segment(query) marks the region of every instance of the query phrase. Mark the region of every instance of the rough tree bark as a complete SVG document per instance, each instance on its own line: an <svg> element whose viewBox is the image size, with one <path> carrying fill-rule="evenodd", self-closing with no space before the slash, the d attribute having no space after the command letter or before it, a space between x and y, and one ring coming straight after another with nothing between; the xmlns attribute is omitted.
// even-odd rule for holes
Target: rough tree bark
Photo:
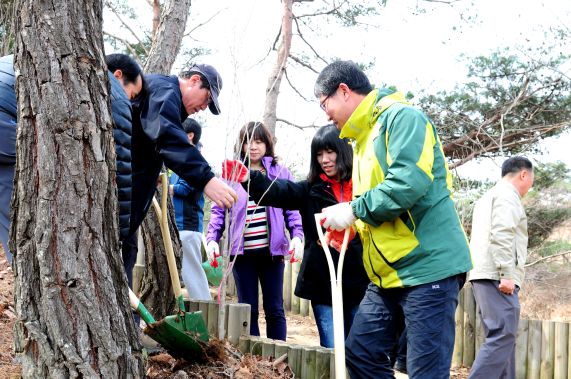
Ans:
<svg viewBox="0 0 571 379"><path fill-rule="evenodd" d="M14 253L15 306L18 319L15 326L15 347L21 358L23 378L105 377L110 378L143 377L144 370L137 334L128 303L127 288L118 241L117 201L115 183L115 156L108 93L107 71L104 64L102 30L102 1L51 1L19 0L17 4L15 69L17 76L16 87L19 113L17 142L16 187L13 197L13 219L11 233L11 248Z"/></svg>
<svg viewBox="0 0 571 379"><path fill-rule="evenodd" d="M163 5L159 26L153 36L153 40L148 59L145 65L145 72L152 73L169 73L176 58L179 52L186 25L191 4L191 0L168 0Z"/></svg>
<svg viewBox="0 0 571 379"><path fill-rule="evenodd" d="M281 29L281 37L280 45L278 49L277 60L271 73L268 80L268 84L266 90L266 99L263 118L263 123L269 129L273 136L275 136L277 102L282 78L286 68L287 60L290 54L292 38L292 26L293 14L292 12L293 0L282 0L283 10L283 15Z"/></svg>

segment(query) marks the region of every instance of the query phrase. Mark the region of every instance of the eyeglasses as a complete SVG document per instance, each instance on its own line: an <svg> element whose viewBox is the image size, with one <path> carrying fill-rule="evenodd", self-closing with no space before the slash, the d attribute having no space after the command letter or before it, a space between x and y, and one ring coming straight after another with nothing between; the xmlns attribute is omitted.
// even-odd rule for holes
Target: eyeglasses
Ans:
<svg viewBox="0 0 571 379"><path fill-rule="evenodd" d="M320 102L320 106L323 111L327 111L327 103L326 105L327 100L336 92L334 92L325 97L325 99L322 99L324 100Z"/></svg>
<svg viewBox="0 0 571 379"><path fill-rule="evenodd" d="M319 103L319 105L324 112L327 112L327 100L329 100L329 98L337 93L337 90L336 90L332 93L331 93L325 97L325 99Z"/></svg>

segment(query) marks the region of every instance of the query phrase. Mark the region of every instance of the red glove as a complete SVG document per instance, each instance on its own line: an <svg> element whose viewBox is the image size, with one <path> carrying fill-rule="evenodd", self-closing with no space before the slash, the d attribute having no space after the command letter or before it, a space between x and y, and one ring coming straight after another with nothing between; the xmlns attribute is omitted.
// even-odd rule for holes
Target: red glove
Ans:
<svg viewBox="0 0 571 379"><path fill-rule="evenodd" d="M225 160L222 165L222 177L227 180L235 182L243 182L247 180L249 172L244 164L238 160Z"/></svg>
<svg viewBox="0 0 571 379"><path fill-rule="evenodd" d="M339 252L341 249L345 232L345 230L341 231L332 230L328 230L325 234L325 239L328 245L332 247ZM351 227L349 232L348 243L356 236L355 230Z"/></svg>

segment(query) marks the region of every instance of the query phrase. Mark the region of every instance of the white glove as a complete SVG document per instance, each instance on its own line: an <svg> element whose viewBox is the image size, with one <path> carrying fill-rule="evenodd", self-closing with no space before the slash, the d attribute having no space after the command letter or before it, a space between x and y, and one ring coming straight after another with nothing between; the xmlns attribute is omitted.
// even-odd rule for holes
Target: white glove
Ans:
<svg viewBox="0 0 571 379"><path fill-rule="evenodd" d="M206 254L209 262L214 262L216 257L220 256L220 253L219 244L213 240L212 240L207 243L206 250Z"/></svg>
<svg viewBox="0 0 571 379"><path fill-rule="evenodd" d="M324 219L322 226L327 229L330 229L339 231L344 230L351 226L357 219L353 213L350 202L343 202L323 209L322 212Z"/></svg>
<svg viewBox="0 0 571 379"><path fill-rule="evenodd" d="M293 263L297 261L301 261L303 257L304 248L304 244L303 243L299 237L293 237L290 242L288 251L291 255L290 262Z"/></svg>

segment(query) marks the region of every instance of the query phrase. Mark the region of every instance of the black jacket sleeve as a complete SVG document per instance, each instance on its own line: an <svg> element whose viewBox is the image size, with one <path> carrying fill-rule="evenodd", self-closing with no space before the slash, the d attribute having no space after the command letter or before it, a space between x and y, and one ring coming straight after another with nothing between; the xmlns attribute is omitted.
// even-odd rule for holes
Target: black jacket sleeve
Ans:
<svg viewBox="0 0 571 379"><path fill-rule="evenodd" d="M309 192L309 185L306 180L297 183L284 179L278 179L274 180L270 179L265 175L258 171L254 170L250 170L249 175L249 181L243 182L242 186L259 205L286 209L287 210L298 210L302 209L307 199Z"/></svg>

